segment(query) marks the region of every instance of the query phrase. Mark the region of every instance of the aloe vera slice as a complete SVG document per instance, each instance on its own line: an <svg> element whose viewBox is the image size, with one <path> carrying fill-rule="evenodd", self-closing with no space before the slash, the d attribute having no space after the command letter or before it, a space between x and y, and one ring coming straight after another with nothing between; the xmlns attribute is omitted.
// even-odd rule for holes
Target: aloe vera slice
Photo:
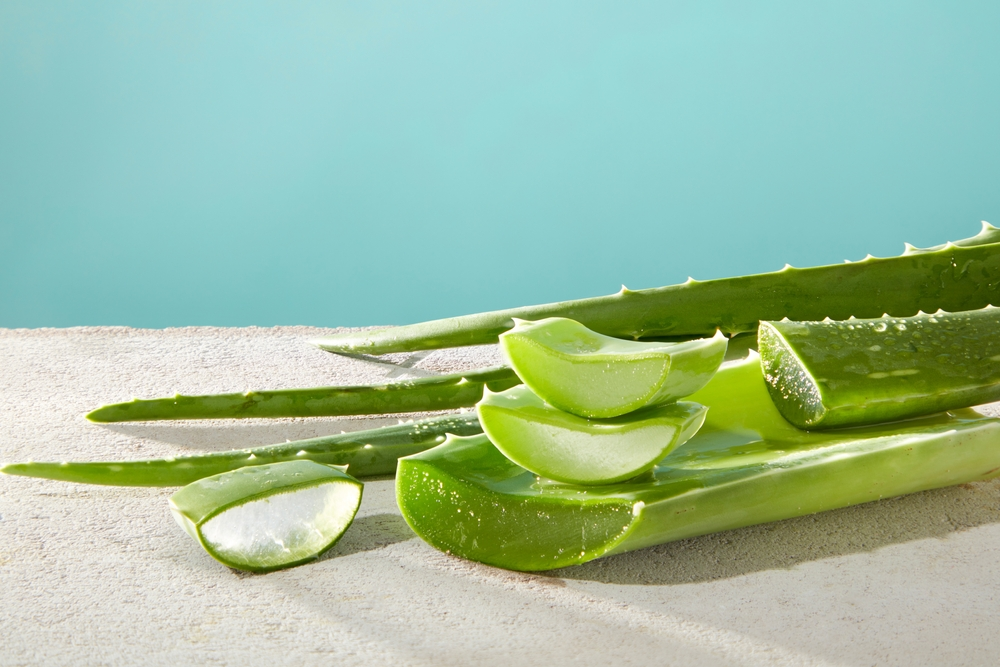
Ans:
<svg viewBox="0 0 1000 667"><path fill-rule="evenodd" d="M397 501L407 522L420 537L435 547L462 557L514 570L546 570L581 563L603 556L694 536L828 510L887 497L993 477L1000 474L1000 420L985 418L970 410L839 432L804 432L793 427L780 415L769 397L756 353L746 360L727 364L691 399L710 407L703 428L692 438L665 458L647 475L622 483L589 487L543 480L508 459L484 435L450 439L439 447L400 460L397 476Z"/></svg>
<svg viewBox="0 0 1000 667"><path fill-rule="evenodd" d="M597 418L616 417L649 405L669 402L690 395L705 385L722 363L727 347L727 339L720 331L712 338L676 343L626 341L596 333L576 321L564 318L549 318L534 322L515 320L514 328L500 336L501 347L508 362L524 383L546 402L562 410L582 417Z"/></svg>
<svg viewBox="0 0 1000 667"><path fill-rule="evenodd" d="M756 331L759 320L818 320L823 318L876 317L886 312L895 316L910 316L921 310L929 312L940 308L950 311L973 310L990 304L1000 286L1000 230L984 222L979 235L955 242L922 250L908 245L901 256L885 258L868 257L860 261L806 268L787 267L777 272L704 281L690 279L685 283L644 290L623 290L612 295L473 314L372 331L343 333L312 342L327 351L376 354L491 343L514 325L513 319L538 320L550 317L569 317L600 333L623 339L711 336L718 329L727 334Z"/></svg>
<svg viewBox="0 0 1000 667"><path fill-rule="evenodd" d="M545 403L527 387L522 385L500 393L488 393L476 407L480 421L489 438L504 455L527 470L546 478L574 484L605 484L626 480L650 469L659 460L694 435L704 422L706 407L695 403L683 402L659 406L607 420L589 420L561 411Z"/></svg>
<svg viewBox="0 0 1000 667"><path fill-rule="evenodd" d="M170 498L171 511L178 524L214 558L229 567L246 571L263 572L290 567L316 559L338 540L353 520L361 501L363 485L340 468L307 461L295 461L246 468L199 480L181 489Z"/></svg>
<svg viewBox="0 0 1000 667"><path fill-rule="evenodd" d="M182 486L204 478L245 467L289 461L307 460L330 465L347 465L357 477L390 475L395 472L397 459L441 444L448 433L463 436L481 434L482 430L475 413L442 416L384 427L253 448L158 459L91 462L34 462L12 463L0 467L0 473L81 483L118 486Z"/></svg>
<svg viewBox="0 0 1000 667"><path fill-rule="evenodd" d="M140 399L102 406L87 414L86 418L93 422L104 423L138 421L195 419L305 417L378 414L440 410L472 407L482 396L484 388L499 391L518 384L519 380L508 367L494 367L475 371L396 381L378 385L337 386L192 396L178 394L172 397Z"/></svg>
<svg viewBox="0 0 1000 667"><path fill-rule="evenodd" d="M1000 308L987 307L978 311L926 314L903 318L852 319L843 321L797 322L762 322L758 333L762 367L772 399L785 419L802 429L821 429L884 422L1000 400Z"/></svg>

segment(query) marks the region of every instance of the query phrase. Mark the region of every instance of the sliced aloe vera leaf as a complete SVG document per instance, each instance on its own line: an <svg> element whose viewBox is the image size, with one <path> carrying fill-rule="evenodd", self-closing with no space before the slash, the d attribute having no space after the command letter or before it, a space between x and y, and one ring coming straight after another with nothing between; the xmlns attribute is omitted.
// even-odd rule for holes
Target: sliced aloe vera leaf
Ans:
<svg viewBox="0 0 1000 667"><path fill-rule="evenodd" d="M305 417L379 414L441 410L472 407L481 397L485 387L497 392L520 382L511 369L504 367L495 367L474 371L396 381L377 385L337 386L189 396L179 394L165 398L140 399L102 406L86 414L88 420L99 423L139 421L195 419Z"/></svg>
<svg viewBox="0 0 1000 667"><path fill-rule="evenodd" d="M481 433L482 429L474 413L441 416L384 427L253 448L158 459L93 462L34 462L12 463L0 467L0 473L81 483L117 486L182 486L206 477L241 468L285 461L307 460L330 465L348 465L356 477L368 477L394 474L398 458L431 448L443 442L446 434L469 435Z"/></svg>
<svg viewBox="0 0 1000 667"><path fill-rule="evenodd" d="M747 360L725 364L707 386L690 398L709 407L704 426L696 435L665 458L647 475L619 484L586 487L544 480L507 459L484 435L449 439L443 445L400 461L397 477L397 501L408 524L429 544L458 556L514 570L546 570L585 562L598 557L703 534L803 515L883 498L1000 475L1000 420L985 418L970 410L838 432L807 432L796 429L780 416L768 393L755 352Z"/></svg>
<svg viewBox="0 0 1000 667"><path fill-rule="evenodd" d="M353 521L361 501L363 485L341 468L305 461L295 461L246 468L202 479L181 489L170 498L171 510L177 523L214 558L229 567L246 571L263 572L295 566L316 559L336 542Z"/></svg>
<svg viewBox="0 0 1000 667"><path fill-rule="evenodd" d="M696 433L704 421L706 408L698 403L683 402L654 407L607 420L589 420L559 410L545 403L527 387L522 385L500 393L488 393L476 407L480 422L489 438L504 455L527 470L546 478L574 484L605 484L626 480L650 469L657 462Z"/></svg>
<svg viewBox="0 0 1000 667"><path fill-rule="evenodd" d="M627 341L599 334L571 319L556 317L532 322L516 319L514 328L500 336L501 347L508 362L523 382L548 403L562 410L582 417L597 418L617 417L649 405L669 402L690 395L705 385L721 364L726 353L727 339L718 331L714 337L677 343Z"/></svg>
<svg viewBox="0 0 1000 667"><path fill-rule="evenodd" d="M889 317L812 322L762 322L758 333L762 367L771 396L784 418L802 429L823 429L884 422L986 403L1000 398L1000 308L988 307L977 311L925 314L902 318Z"/></svg>

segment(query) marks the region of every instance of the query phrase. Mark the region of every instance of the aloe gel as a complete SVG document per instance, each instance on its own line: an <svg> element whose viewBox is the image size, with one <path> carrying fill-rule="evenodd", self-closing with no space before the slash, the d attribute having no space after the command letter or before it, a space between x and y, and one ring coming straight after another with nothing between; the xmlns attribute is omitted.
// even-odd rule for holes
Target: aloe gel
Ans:
<svg viewBox="0 0 1000 667"><path fill-rule="evenodd" d="M703 387L718 369L726 353L727 339L718 331L714 337L677 343L627 341L599 334L572 320L564 318L549 318L534 322L516 320L514 329L499 336L501 347L508 362L527 386L550 405L578 416L590 418L608 418L626 414L646 406L670 402L689 395Z"/></svg>
<svg viewBox="0 0 1000 667"><path fill-rule="evenodd" d="M500 393L487 393L477 407L480 422L491 441L507 458L537 475L558 481L577 484L606 484L626 480L648 470L659 460L694 435L704 422L706 408L696 403L682 402L659 406L607 420L588 420L556 409L546 404L528 388L522 385Z"/></svg>
<svg viewBox="0 0 1000 667"><path fill-rule="evenodd" d="M988 307L977 311L925 314L902 318L889 317L812 322L762 322L758 333L762 367L771 396L782 415L795 426L805 429L825 429L896 420L1000 400L1000 308Z"/></svg>
<svg viewBox="0 0 1000 667"><path fill-rule="evenodd" d="M169 499L173 515L178 524L216 560L235 569L263 572L294 566L316 559L336 542L352 522L360 504L362 493L362 484L339 468L306 461L294 461L246 468L202 479L183 488Z"/></svg>

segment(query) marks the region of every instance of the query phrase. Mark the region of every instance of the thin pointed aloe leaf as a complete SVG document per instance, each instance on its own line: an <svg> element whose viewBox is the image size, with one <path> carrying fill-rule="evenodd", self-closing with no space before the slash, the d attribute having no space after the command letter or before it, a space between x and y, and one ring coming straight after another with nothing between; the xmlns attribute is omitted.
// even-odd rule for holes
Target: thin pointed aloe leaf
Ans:
<svg viewBox="0 0 1000 667"><path fill-rule="evenodd" d="M797 322L761 322L759 344L762 367L772 399L787 420L802 429L823 429L884 422L1000 400L1000 308L988 307L982 310L953 313L920 314L905 318L852 319L844 321Z"/></svg>
<svg viewBox="0 0 1000 667"><path fill-rule="evenodd" d="M170 499L171 512L178 524L214 558L227 566L244 571L265 572L295 566L314 560L336 543L352 522L360 505L364 485L342 469L307 461L294 461L246 468L198 480L178 491Z"/></svg>
<svg viewBox="0 0 1000 667"><path fill-rule="evenodd" d="M606 484L626 480L652 468L654 464L697 432L705 418L706 408L696 403L683 402L654 407L607 420L590 420L561 411L545 403L527 387L522 385L499 393L488 393L477 406L480 422L490 439L502 453L522 467L546 478L574 484Z"/></svg>
<svg viewBox="0 0 1000 667"><path fill-rule="evenodd" d="M159 459L99 462L37 462L15 463L0 467L0 473L81 483L120 486L182 486L213 475L246 467L287 461L304 460L333 465L348 465L356 477L391 475L395 472L397 459L436 446L444 441L446 434L471 435L483 432L474 412L460 415L449 415L385 427L254 448Z"/></svg>
<svg viewBox="0 0 1000 667"><path fill-rule="evenodd" d="M756 353L746 360L724 365L708 385L690 398L710 408L704 426L696 435L661 461L649 475L618 484L588 487L543 480L503 456L485 435L450 439L439 447L401 460L397 474L397 501L409 525L430 545L462 557L514 570L546 570L581 563L603 556L694 536L813 513L907 493L994 477L1000 474L1000 420L985 418L968 409L903 422L820 433L799 431L782 418L768 395Z"/></svg>
<svg viewBox="0 0 1000 667"><path fill-rule="evenodd" d="M646 406L669 402L690 395L705 385L722 363L727 347L727 338L719 331L711 338L676 343L627 341L599 334L572 320L564 318L548 318L534 322L517 320L514 328L500 336L500 343L506 359L524 383L547 403L569 413L587 418L608 418L626 414Z"/></svg>
<svg viewBox="0 0 1000 667"><path fill-rule="evenodd" d="M717 329L729 334L756 330L758 320L820 320L824 318L876 317L886 313L902 317L941 309L952 311L979 309L993 302L1000 286L1000 231L984 222L982 231L974 237L928 249L907 248L901 257L869 258L860 261L802 269L787 267L777 272L705 281L690 280L682 284L637 291L624 289L614 295L488 312L373 331L347 333L312 341L321 348L334 352L380 354L497 342L499 335L514 326L514 318L529 320L557 317L571 318L600 333L622 339L711 336Z"/></svg>
<svg viewBox="0 0 1000 667"><path fill-rule="evenodd" d="M397 381L380 385L339 386L194 396L178 395L154 399L135 399L131 401L103 406L85 415L88 420L101 423L137 421L196 419L302 417L380 414L441 410L471 407L481 398L485 386L498 392L520 382L511 369L502 366L476 371Z"/></svg>

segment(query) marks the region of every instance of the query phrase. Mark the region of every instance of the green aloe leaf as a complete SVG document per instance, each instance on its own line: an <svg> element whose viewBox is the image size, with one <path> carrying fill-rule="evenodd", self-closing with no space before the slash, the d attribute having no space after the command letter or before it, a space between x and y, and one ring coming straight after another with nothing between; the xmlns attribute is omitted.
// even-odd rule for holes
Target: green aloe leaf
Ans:
<svg viewBox="0 0 1000 667"><path fill-rule="evenodd" d="M516 320L514 328L500 336L501 347L508 362L524 383L547 403L569 413L587 418L608 418L626 414L648 405L666 403L690 395L705 385L722 363L727 347L727 339L720 331L712 338L676 343L627 341L595 333L578 322L565 318L549 318L534 322Z"/></svg>
<svg viewBox="0 0 1000 667"><path fill-rule="evenodd" d="M984 222L981 232L974 237L922 250L908 245L902 256L885 258L868 257L860 261L801 269L787 266L778 272L706 281L689 280L682 284L636 291L625 289L612 295L461 316L374 331L352 332L313 341L321 348L335 352L378 354L497 342L499 335L513 327L515 318L533 321L556 316L573 319L593 330L612 337L634 340L665 337L686 338L709 336L719 329L727 334L755 331L759 320L820 320L824 318L877 317L886 312L894 316L910 316L919 312L976 310L992 303L1000 286L1000 231Z"/></svg>
<svg viewBox="0 0 1000 667"><path fill-rule="evenodd" d="M657 464L648 475L622 483L589 487L544 480L510 461L484 435L450 439L441 446L401 460L397 474L397 500L406 520L419 536L438 549L466 558L514 570L545 570L577 564L603 556L703 534L798 516L913 492L993 477L1000 474L1000 420L985 418L970 410L938 414L904 422L817 433L798 430L782 417L770 399L756 353L746 360L724 365L706 387L689 398L710 408L704 426L696 435Z"/></svg>
<svg viewBox="0 0 1000 667"><path fill-rule="evenodd" d="M657 462L696 433L704 421L706 408L696 403L683 402L654 407L607 420L590 420L561 411L545 403L526 386L518 386L501 393L488 393L477 407L480 422L491 441L507 457L529 471L547 478L575 484L605 484L626 480L650 469Z"/></svg>
<svg viewBox="0 0 1000 667"><path fill-rule="evenodd" d="M295 461L246 468L199 480L176 492L170 499L171 510L177 523L214 558L227 566L246 571L263 572L290 567L314 560L336 543L352 522L360 505L363 485L342 469L307 461Z"/></svg>
<svg viewBox="0 0 1000 667"><path fill-rule="evenodd" d="M889 317L812 322L762 322L758 333L762 366L772 399L784 417L802 429L821 429L884 422L994 401L1000 398L1000 308L989 307L977 311L925 314L904 318Z"/></svg>
<svg viewBox="0 0 1000 667"><path fill-rule="evenodd" d="M195 419L304 417L380 414L441 410L471 407L482 397L484 387L498 392L520 382L510 368L495 367L474 371L398 381L376 385L338 386L190 396L178 394L172 397L140 399L103 406L87 414L87 420L100 423L137 421Z"/></svg>
<svg viewBox="0 0 1000 667"><path fill-rule="evenodd" d="M373 429L253 448L158 459L93 462L31 462L7 464L0 468L0 473L98 485L168 487L185 485L209 476L246 467L287 461L306 460L332 465L348 465L357 478L394 474L397 458L429 449L443 442L447 433L463 436L481 433L482 429L475 413L448 415Z"/></svg>

